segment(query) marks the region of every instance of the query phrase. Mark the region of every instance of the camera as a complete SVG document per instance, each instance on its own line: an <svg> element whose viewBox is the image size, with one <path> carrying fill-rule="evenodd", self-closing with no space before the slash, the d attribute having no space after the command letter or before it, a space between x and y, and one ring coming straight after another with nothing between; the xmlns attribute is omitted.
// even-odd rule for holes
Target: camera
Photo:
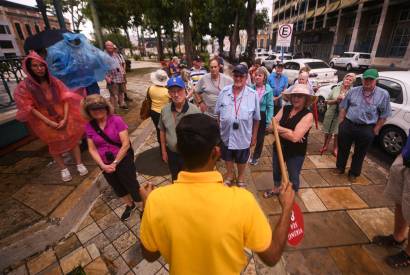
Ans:
<svg viewBox="0 0 410 275"><path fill-rule="evenodd" d="M115 157L113 153L114 152L108 151L106 153L105 151L105 156L106 160L110 163L114 161L115 159Z"/></svg>
<svg viewBox="0 0 410 275"><path fill-rule="evenodd" d="M233 125L233 129L235 130L239 129L239 123L238 122L234 122Z"/></svg>

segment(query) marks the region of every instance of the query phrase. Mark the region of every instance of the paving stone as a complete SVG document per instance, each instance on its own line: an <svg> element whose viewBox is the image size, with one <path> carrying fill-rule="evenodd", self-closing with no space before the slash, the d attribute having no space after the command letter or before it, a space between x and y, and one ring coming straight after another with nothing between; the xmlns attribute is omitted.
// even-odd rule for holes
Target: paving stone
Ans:
<svg viewBox="0 0 410 275"><path fill-rule="evenodd" d="M255 185L257 190L259 191L263 191L272 189L274 185L273 182L273 176L272 172L253 172L252 175L253 182Z"/></svg>
<svg viewBox="0 0 410 275"><path fill-rule="evenodd" d="M104 233L109 240L112 241L113 241L128 230L127 226L121 222L117 222L105 230L104 229Z"/></svg>
<svg viewBox="0 0 410 275"><path fill-rule="evenodd" d="M309 274L313 275L318 274L330 274L334 275L338 274L342 274L336 266L334 261L329 252L327 248L319 248L317 249L313 249L293 251L285 252L283 256L286 267L286 271L291 274Z"/></svg>
<svg viewBox="0 0 410 275"><path fill-rule="evenodd" d="M60 266L58 262L56 262L54 263L39 273L35 274L38 275L59 275L63 274Z"/></svg>
<svg viewBox="0 0 410 275"><path fill-rule="evenodd" d="M367 245L363 245L362 247L365 252L374 260L378 268L385 274L403 275L407 275L410 273L409 272L408 268L398 269L394 269L389 266L385 261L385 258L388 256L393 255L399 252L400 248L394 247L396 248L387 248L378 246L376 245L371 244Z"/></svg>
<svg viewBox="0 0 410 275"><path fill-rule="evenodd" d="M315 169L317 168L313 162L308 158L305 158L302 168L302 170L307 169Z"/></svg>
<svg viewBox="0 0 410 275"><path fill-rule="evenodd" d="M46 217L74 188L75 187L69 186L64 186L33 184L26 184L23 188L18 191L13 197L41 214ZM48 196L44 196L45 193Z"/></svg>
<svg viewBox="0 0 410 275"><path fill-rule="evenodd" d="M124 204L120 198L115 198L107 202L108 206L112 209L115 209L120 206Z"/></svg>
<svg viewBox="0 0 410 275"><path fill-rule="evenodd" d="M108 268L106 264L102 259L101 257L98 257L84 268L85 273L88 275L106 275L110 274Z"/></svg>
<svg viewBox="0 0 410 275"><path fill-rule="evenodd" d="M49 249L31 259L27 262L27 266L30 273L31 274L35 274L43 270L52 264L57 261L56 257L53 250Z"/></svg>
<svg viewBox="0 0 410 275"><path fill-rule="evenodd" d="M89 225L82 230L78 232L77 231L77 236L81 243L85 243L86 242L97 235L101 232L101 230L97 225L96 223L93 223Z"/></svg>
<svg viewBox="0 0 410 275"><path fill-rule="evenodd" d="M133 272L136 274L154 274L159 271L162 267L162 265L157 261L151 263L143 259L138 264L133 267Z"/></svg>
<svg viewBox="0 0 410 275"><path fill-rule="evenodd" d="M128 220L124 221L124 222L128 228L132 228L134 226L139 222L140 222L140 211L138 210L136 211L134 211ZM140 209L139 207L138 209Z"/></svg>
<svg viewBox="0 0 410 275"><path fill-rule="evenodd" d="M370 241L376 235L388 235L393 232L394 222L394 214L387 208L375 208L373 209L369 209L351 210L347 211L348 213L355 222L367 236Z"/></svg>
<svg viewBox="0 0 410 275"><path fill-rule="evenodd" d="M29 180L28 176L26 175L4 174L0 174L0 183L1 181L0 190L0 199L1 201L6 200L11 197L26 184Z"/></svg>
<svg viewBox="0 0 410 275"><path fill-rule="evenodd" d="M98 248L95 244L90 244L86 246L86 248L90 256L93 260L99 257L100 256L100 252Z"/></svg>
<svg viewBox="0 0 410 275"><path fill-rule="evenodd" d="M325 168L335 168L335 166L336 160L334 156L330 155L310 155L306 157L306 158L312 161L316 168L320 168L318 169Z"/></svg>
<svg viewBox="0 0 410 275"><path fill-rule="evenodd" d="M323 144L322 143L318 143L314 138L311 138L309 137L307 149L307 155L319 155L320 157L320 150L323 146ZM329 151L322 155L330 155L331 153L331 151Z"/></svg>
<svg viewBox="0 0 410 275"><path fill-rule="evenodd" d="M3 173L22 174L27 174L33 172L42 168L43 167L45 167L50 160L49 158L33 157L27 157L7 167L6 169L2 171Z"/></svg>
<svg viewBox="0 0 410 275"><path fill-rule="evenodd" d="M131 230L140 240L140 227L141 223L139 221L136 225L131 228Z"/></svg>
<svg viewBox="0 0 410 275"><path fill-rule="evenodd" d="M280 214L282 210L281 209L280 203L277 197L276 196L266 199L263 196L263 192L258 192L257 200L258 200L261 207L266 215L271 215Z"/></svg>
<svg viewBox="0 0 410 275"><path fill-rule="evenodd" d="M111 243L101 250L100 251L104 258L108 259L109 261L113 261L118 258L120 254L118 252Z"/></svg>
<svg viewBox="0 0 410 275"><path fill-rule="evenodd" d="M122 257L118 257L117 259L113 261L113 271L112 269L113 274L120 275L126 274L126 273L130 271L130 269Z"/></svg>
<svg viewBox="0 0 410 275"><path fill-rule="evenodd" d="M81 231L83 229L87 226L94 222L94 221L90 215L89 217L88 213L81 223L78 228L77 231Z"/></svg>
<svg viewBox="0 0 410 275"><path fill-rule="evenodd" d="M330 187L328 188L315 188L314 190L328 210L349 209L366 208L368 207L366 203L349 187Z"/></svg>
<svg viewBox="0 0 410 275"><path fill-rule="evenodd" d="M393 202L385 198L383 194L385 187L384 185L369 185L367 186L353 185L352 188L369 206L370 207L375 207L394 206Z"/></svg>
<svg viewBox="0 0 410 275"><path fill-rule="evenodd" d="M357 246L335 247L329 248L330 253L336 264L343 274L355 274L359 275L364 274L382 274L381 270L377 266L375 262L361 247L356 245Z"/></svg>
<svg viewBox="0 0 410 275"><path fill-rule="evenodd" d="M342 175L333 175L332 172L333 169L318 169L319 174L321 175L323 179L325 179L327 183L331 186L350 186L351 184L349 181L346 173Z"/></svg>
<svg viewBox="0 0 410 275"><path fill-rule="evenodd" d="M0 239L2 239L32 224L33 224L41 219L41 215L17 201L11 198L9 198L0 202Z"/></svg>
<svg viewBox="0 0 410 275"><path fill-rule="evenodd" d="M72 177L72 180L68 182L64 182L61 180L60 169L55 162L51 165L47 166L46 165L37 171L38 175L32 178L31 183L35 184L56 185L60 186L61 185L78 186L87 176L79 176L77 171L75 165L67 165ZM95 166L91 167L86 165L87 169L91 172Z"/></svg>
<svg viewBox="0 0 410 275"><path fill-rule="evenodd" d="M118 216L113 212L110 212L110 213L106 215L102 218L98 220L96 222L101 229L102 230L104 230L116 223L120 222L120 220Z"/></svg>
<svg viewBox="0 0 410 275"><path fill-rule="evenodd" d="M138 241L137 240L136 236L130 231L127 231L119 237L114 241L113 242L114 247L115 247L120 254L124 252Z"/></svg>
<svg viewBox="0 0 410 275"><path fill-rule="evenodd" d="M260 259L256 254L255 254L254 258L256 270L258 275L273 275L271 274L280 275L287 275L288 273L286 271L284 263L282 259L273 267L266 266Z"/></svg>
<svg viewBox="0 0 410 275"><path fill-rule="evenodd" d="M99 250L101 250L105 247L110 244L110 242L106 236L105 237L104 233L101 233L99 234L85 243L84 245L87 246L91 244L95 244Z"/></svg>
<svg viewBox="0 0 410 275"><path fill-rule="evenodd" d="M353 221L345 211L332 211L328 212L322 212L306 213L303 215L305 228L304 238L300 244L296 249L321 248L326 247L367 243L368 243L368 238ZM271 216L270 218L273 229L276 224L279 216ZM295 248L287 247L286 250L295 250Z"/></svg>
<svg viewBox="0 0 410 275"><path fill-rule="evenodd" d="M164 268L160 269L157 273L154 274L157 275L168 275L169 274L168 270L167 270Z"/></svg>
<svg viewBox="0 0 410 275"><path fill-rule="evenodd" d="M21 265L7 273L5 274L10 275L27 275L29 274L27 270L25 265L23 265L25 264Z"/></svg>
<svg viewBox="0 0 410 275"><path fill-rule="evenodd" d="M83 266L85 266L92 261L92 260L84 247L80 247L74 251L64 257L60 260L60 265L62 269L65 274L70 272L75 268L79 266L85 267Z"/></svg>
<svg viewBox="0 0 410 275"><path fill-rule="evenodd" d="M306 208L309 212L326 211L327 209L325 206L316 194L311 188L307 188L309 189L300 189L298 193L299 196L303 202Z"/></svg>
<svg viewBox="0 0 410 275"><path fill-rule="evenodd" d="M17 151L39 151L47 148L47 145L39 139L36 139L23 146L18 148Z"/></svg>
<svg viewBox="0 0 410 275"><path fill-rule="evenodd" d="M246 267L242 272L241 274L246 275L257 275L255 262L254 261L252 258Z"/></svg>
<svg viewBox="0 0 410 275"><path fill-rule="evenodd" d="M77 235L73 234L71 236L58 244L54 249L56 256L60 259L67 255L76 249L81 246L81 244L77 237Z"/></svg>
<svg viewBox="0 0 410 275"><path fill-rule="evenodd" d="M134 268L135 266L139 265L142 260L143 260L140 243L138 242L134 244L131 247L121 255L127 264L130 268ZM139 273L135 271L135 269L132 270L137 274L139 274ZM145 273L147 274L149 274L150 273ZM145 274L144 273L140 273L143 274Z"/></svg>
<svg viewBox="0 0 410 275"><path fill-rule="evenodd" d="M109 208L107 204L103 203L104 204L99 205L91 210L90 215L95 221L97 221L105 216L110 213L111 213L112 210Z"/></svg>
<svg viewBox="0 0 410 275"><path fill-rule="evenodd" d="M387 175L381 171L380 171L379 167L371 166L366 166L368 167L363 167L362 172L362 174L375 184L381 185L385 185L387 182Z"/></svg>
<svg viewBox="0 0 410 275"><path fill-rule="evenodd" d="M307 182L310 187L320 187L329 186L329 185L325 179L320 175L316 169L311 169L313 170L303 170L302 169L300 178L303 178L305 182Z"/></svg>

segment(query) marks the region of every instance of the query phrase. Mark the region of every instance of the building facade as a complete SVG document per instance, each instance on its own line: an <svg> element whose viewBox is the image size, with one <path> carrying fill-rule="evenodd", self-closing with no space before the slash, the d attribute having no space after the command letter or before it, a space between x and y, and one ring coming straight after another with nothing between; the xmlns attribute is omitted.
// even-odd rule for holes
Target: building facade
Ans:
<svg viewBox="0 0 410 275"><path fill-rule="evenodd" d="M45 25L41 14L37 8L7 1L0 0L0 58L7 58L24 55L24 42L26 38L39 32L45 30ZM51 29L58 29L60 28L56 17L52 16L48 16ZM70 24L66 19L66 28L70 30Z"/></svg>
<svg viewBox="0 0 410 275"><path fill-rule="evenodd" d="M280 24L289 23L294 24L294 32L291 47L287 50L294 53L301 53L328 61L335 55L338 55L346 51L358 51L371 53L372 65L406 68L410 68L410 0L274 0L272 12L271 41L270 45L264 44L266 49L275 47L277 31ZM258 35L258 43L261 39L266 40Z"/></svg>

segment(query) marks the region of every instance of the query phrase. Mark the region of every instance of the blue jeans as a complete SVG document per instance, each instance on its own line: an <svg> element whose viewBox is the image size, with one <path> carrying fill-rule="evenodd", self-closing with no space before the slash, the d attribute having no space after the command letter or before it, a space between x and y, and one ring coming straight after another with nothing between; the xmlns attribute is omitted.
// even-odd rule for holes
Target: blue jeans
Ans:
<svg viewBox="0 0 410 275"><path fill-rule="evenodd" d="M305 157L306 156L295 156L286 158L285 157L285 161L287 168L289 176L289 179L293 186L293 188L296 192L299 190L300 182L299 176L302 168ZM278 188L281 184L281 175L279 163L276 151L274 150L272 158L273 175L274 185Z"/></svg>

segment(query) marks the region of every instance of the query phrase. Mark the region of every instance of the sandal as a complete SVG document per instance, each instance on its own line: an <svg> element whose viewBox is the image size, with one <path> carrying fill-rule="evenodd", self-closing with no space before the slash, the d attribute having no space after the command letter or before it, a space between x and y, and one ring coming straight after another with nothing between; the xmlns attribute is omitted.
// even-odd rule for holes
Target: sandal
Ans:
<svg viewBox="0 0 410 275"><path fill-rule="evenodd" d="M246 187L247 186L246 182L242 181L238 181L237 183L238 187Z"/></svg>
<svg viewBox="0 0 410 275"><path fill-rule="evenodd" d="M372 240L372 243L377 245L380 246L389 247L400 246L404 244L404 242L408 239L404 239L404 240L400 242L396 240L392 234L390 235L385 236L383 235L379 235L375 236Z"/></svg>
<svg viewBox="0 0 410 275"><path fill-rule="evenodd" d="M406 267L410 266L410 256L403 250L398 253L394 255L388 256L386 259L387 264L391 267L394 268L399 268Z"/></svg>
<svg viewBox="0 0 410 275"><path fill-rule="evenodd" d="M234 179L225 179L224 181L224 185L229 186L229 187L233 185L234 183Z"/></svg>
<svg viewBox="0 0 410 275"><path fill-rule="evenodd" d="M263 194L263 197L266 199L270 198L274 196L276 196L280 194L280 191L267 190L269 191L265 191Z"/></svg>

